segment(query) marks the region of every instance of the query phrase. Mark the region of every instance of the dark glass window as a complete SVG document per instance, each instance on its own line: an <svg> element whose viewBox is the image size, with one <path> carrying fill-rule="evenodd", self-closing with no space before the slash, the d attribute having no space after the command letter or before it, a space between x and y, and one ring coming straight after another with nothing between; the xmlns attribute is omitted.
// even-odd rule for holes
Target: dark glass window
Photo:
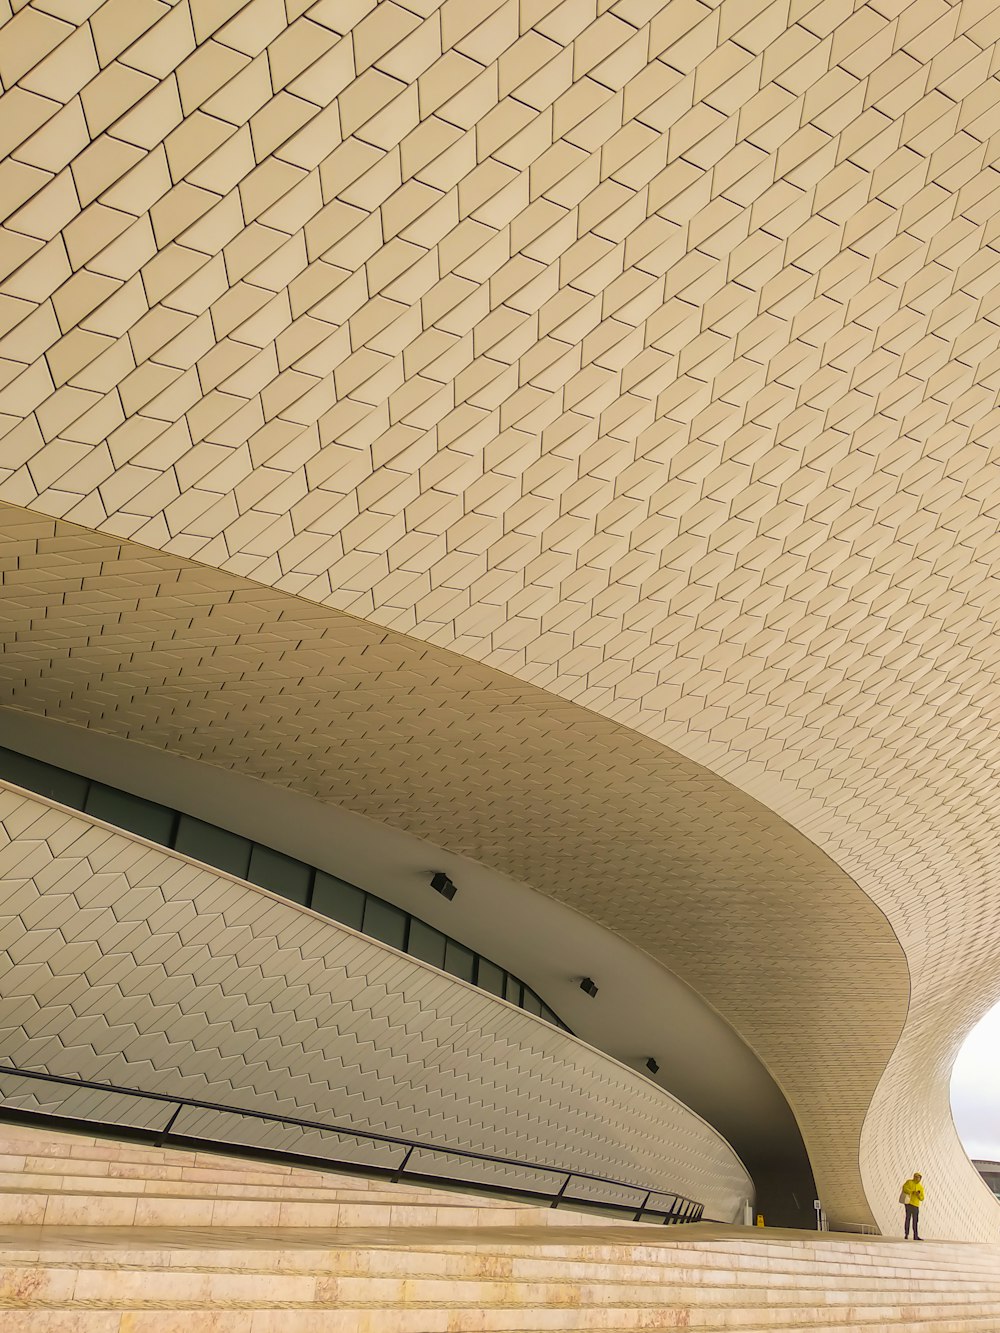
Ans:
<svg viewBox="0 0 1000 1333"><path fill-rule="evenodd" d="M249 840L186 815L181 815L175 846L177 851L243 879L247 877L251 846Z"/></svg>
<svg viewBox="0 0 1000 1333"><path fill-rule="evenodd" d="M363 928L365 934L401 950L405 949L407 924L408 918L406 913L377 898L370 896L366 900Z"/></svg>
<svg viewBox="0 0 1000 1333"><path fill-rule="evenodd" d="M303 905L307 902L311 871L310 867L299 861L269 848L254 843L251 853L248 880Z"/></svg>
<svg viewBox="0 0 1000 1333"><path fill-rule="evenodd" d="M312 903L313 909L356 930L362 930L366 894L361 889L326 872L316 871Z"/></svg>
<svg viewBox="0 0 1000 1333"><path fill-rule="evenodd" d="M446 945L444 970L465 981L472 982L474 977L475 955L473 951L453 940L448 938Z"/></svg>
<svg viewBox="0 0 1000 1333"><path fill-rule="evenodd" d="M175 816L172 810L128 793L96 783L92 783L84 807L88 814L162 845L170 845Z"/></svg>
<svg viewBox="0 0 1000 1333"><path fill-rule="evenodd" d="M20 786L61 804L77 809L83 809L89 781L83 777L4 748L0 752L0 774L13 785Z"/></svg>
<svg viewBox="0 0 1000 1333"><path fill-rule="evenodd" d="M412 955L440 969L444 968L446 937L440 932L415 918L411 918L407 950Z"/></svg>
<svg viewBox="0 0 1000 1333"><path fill-rule="evenodd" d="M479 957L476 982L479 987L498 997L503 997L505 975L503 969L487 959Z"/></svg>
<svg viewBox="0 0 1000 1333"><path fill-rule="evenodd" d="M297 903L309 903L314 910L444 970L549 1021L566 1031L570 1031L533 991L503 969L407 913L345 881L243 837L126 792L0 747L0 778L122 828L240 878L247 879Z"/></svg>

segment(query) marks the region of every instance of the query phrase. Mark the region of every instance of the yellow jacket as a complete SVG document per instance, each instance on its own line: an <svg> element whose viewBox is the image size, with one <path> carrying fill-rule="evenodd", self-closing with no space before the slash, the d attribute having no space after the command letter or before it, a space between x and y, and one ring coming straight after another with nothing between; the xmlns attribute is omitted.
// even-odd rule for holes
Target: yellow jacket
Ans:
<svg viewBox="0 0 1000 1333"><path fill-rule="evenodd" d="M925 1194L924 1188L921 1182L910 1179L903 1184L901 1193L905 1196L905 1201L915 1206L919 1207L924 1200Z"/></svg>

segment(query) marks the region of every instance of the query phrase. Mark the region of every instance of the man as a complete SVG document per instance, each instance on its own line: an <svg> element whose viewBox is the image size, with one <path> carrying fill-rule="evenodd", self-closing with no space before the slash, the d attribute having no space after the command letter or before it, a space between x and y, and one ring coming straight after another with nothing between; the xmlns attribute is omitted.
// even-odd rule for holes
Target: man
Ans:
<svg viewBox="0 0 1000 1333"><path fill-rule="evenodd" d="M905 1206L905 1225L904 1238L909 1238L912 1223L913 1240L922 1240L918 1233L919 1209L925 1197L921 1173L917 1172L903 1184L900 1195L900 1200Z"/></svg>

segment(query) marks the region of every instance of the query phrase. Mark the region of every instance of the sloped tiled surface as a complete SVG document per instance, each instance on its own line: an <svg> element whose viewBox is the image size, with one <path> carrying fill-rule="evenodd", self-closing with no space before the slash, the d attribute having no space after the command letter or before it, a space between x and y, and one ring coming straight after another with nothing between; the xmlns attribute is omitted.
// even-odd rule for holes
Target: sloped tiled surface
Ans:
<svg viewBox="0 0 1000 1333"><path fill-rule="evenodd" d="M448 647L596 711L717 770L774 809L831 854L888 914L908 954L913 981L911 1027L871 1115L866 1164L873 1207L897 1197L904 1121L927 1159L941 1163L939 1206L976 1236L996 1224L968 1195L973 1179L949 1128L945 1076L960 1035L998 996L997 838L996 473L998 330L994 309L998 14L991 0L412 0L3 3L0 66L4 185L0 498L199 560Z"/></svg>
<svg viewBox="0 0 1000 1333"><path fill-rule="evenodd" d="M730 1221L753 1188L733 1152L707 1124L646 1079L544 1022L292 904L13 788L0 787L0 879L0 947L5 965L0 1013L0 1053L16 1067L307 1119L332 1121L407 1138L595 1174L649 1188L665 1188L703 1202L707 1215ZM253 1124L233 1127L236 1117L186 1110L176 1132L336 1158L343 1149L318 1133L293 1135ZM0 1096L13 1109L55 1109L62 1094L57 1086L5 1077ZM105 1093L82 1092L68 1114L116 1123L119 1108L104 1106ZM401 1151L377 1146L376 1161L397 1166Z"/></svg>
<svg viewBox="0 0 1000 1333"><path fill-rule="evenodd" d="M858 1135L873 1092L901 1030L908 976L901 951L883 917L827 857L767 811L702 768L606 719L444 651L211 569L22 511L4 514L9 568L2 576L7 623L0 660L5 702L286 785L408 829L437 844L486 862L569 903L662 959L705 995L765 1059L794 1105L830 1212L855 1222L870 1218L858 1171ZM816 1050L843 1055L816 1063Z"/></svg>

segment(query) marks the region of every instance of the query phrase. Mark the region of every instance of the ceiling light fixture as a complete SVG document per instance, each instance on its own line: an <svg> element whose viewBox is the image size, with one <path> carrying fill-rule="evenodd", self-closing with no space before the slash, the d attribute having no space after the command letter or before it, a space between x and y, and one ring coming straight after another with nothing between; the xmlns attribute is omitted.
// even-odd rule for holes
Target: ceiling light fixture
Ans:
<svg viewBox="0 0 1000 1333"><path fill-rule="evenodd" d="M457 889L455 885L446 873L439 871L432 874L431 883L432 888L448 900L454 899Z"/></svg>

